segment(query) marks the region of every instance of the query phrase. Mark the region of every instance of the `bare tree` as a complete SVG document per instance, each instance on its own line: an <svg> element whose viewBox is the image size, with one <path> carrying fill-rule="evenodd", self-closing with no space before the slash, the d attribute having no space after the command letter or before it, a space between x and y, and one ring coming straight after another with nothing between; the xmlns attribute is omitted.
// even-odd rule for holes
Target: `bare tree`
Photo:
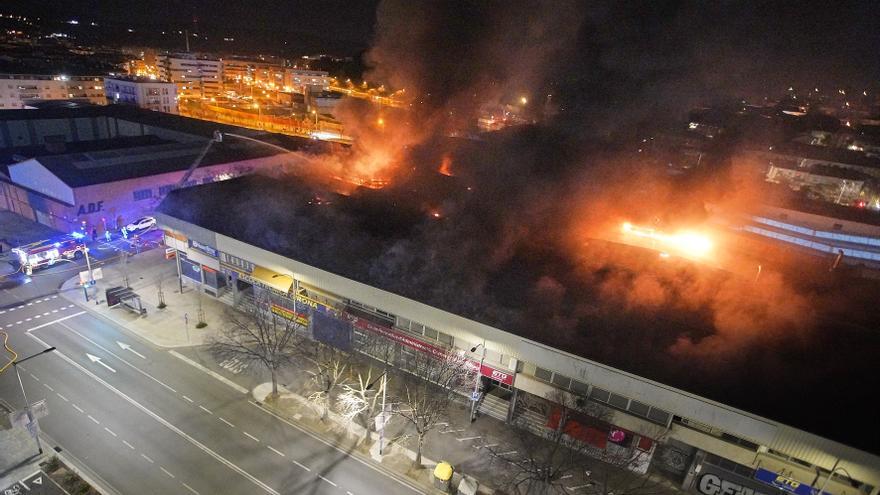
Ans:
<svg viewBox="0 0 880 495"><path fill-rule="evenodd" d="M417 442L416 456L414 463L416 467L421 467L422 452L425 436L446 418L449 406L456 394L467 394L476 377L476 371L469 360L461 353L450 353L444 357L439 357L426 353L418 352L410 357L403 366L414 374L406 374L403 380L402 396L398 398L392 413L409 423L415 431Z"/></svg>
<svg viewBox="0 0 880 495"><path fill-rule="evenodd" d="M308 399L322 407L322 422L327 419L333 400L333 393L348 383L348 377L350 355L335 347L318 342L312 342L311 345L300 347L299 355L312 364L314 372L312 379L316 389L309 395Z"/></svg>
<svg viewBox="0 0 880 495"><path fill-rule="evenodd" d="M387 375L378 387L374 386L384 373L376 376L371 366L364 372L358 371L354 379L342 386L342 392L338 398L338 402L341 414L349 421L354 421L365 429L363 437L358 441L358 445L369 443L371 432L375 431L374 417L378 414L381 407L382 388L387 386Z"/></svg>
<svg viewBox="0 0 880 495"><path fill-rule="evenodd" d="M243 312L229 311L226 316L227 323L218 336L209 340L209 350L219 359L235 358L243 362L257 363L262 365L270 372L272 385L272 398L278 398L277 374L282 365L290 362L306 340L303 332L298 331L298 327L294 321L277 316L271 312L273 296L266 292L262 299L251 305L241 308Z"/></svg>
<svg viewBox="0 0 880 495"><path fill-rule="evenodd" d="M579 438L583 428L602 423L607 425L614 414L610 409L586 398L556 390L545 399L522 397L517 405L516 430L516 446L485 447L495 459L505 464L503 483L511 493L532 494L569 494L574 493L592 495L654 495L674 491L651 480L640 467L649 460L651 454L634 447L624 447L612 444L603 449L593 446ZM653 439L658 440L665 431L659 428L651 434ZM508 454L514 448L517 455Z"/></svg>

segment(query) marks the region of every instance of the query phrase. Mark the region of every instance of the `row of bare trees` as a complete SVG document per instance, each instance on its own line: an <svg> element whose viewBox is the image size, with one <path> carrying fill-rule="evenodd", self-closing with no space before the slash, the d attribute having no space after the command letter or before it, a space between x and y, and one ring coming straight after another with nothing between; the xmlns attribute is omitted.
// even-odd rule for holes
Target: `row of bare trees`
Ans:
<svg viewBox="0 0 880 495"><path fill-rule="evenodd" d="M369 336L358 344L360 352L350 353L310 339L306 330L292 320L276 316L272 311L272 297L266 295L253 305L228 313L226 326L210 344L211 351L219 358L232 358L261 365L271 375L272 391L268 401L278 397L278 375L283 366L295 364L310 370L312 386L308 398L322 409L322 420L327 420L331 409L350 422L362 426L363 435L357 442L358 446L368 445L376 428L376 419L382 412L383 391L391 414L407 424L416 442L415 466L420 467L425 438L447 420L450 407L457 396L468 395L477 377L475 369L463 353L452 352L442 357L420 352L406 352L397 358L396 363L404 372L388 374L389 365L396 351L395 344L380 336ZM658 495L668 489L631 469L648 453L634 448L604 454L603 463L595 462L595 448L572 437L566 427L575 416L610 422L611 411L585 398L559 392L547 400L522 398L516 403L522 414L515 414L514 443L482 447L493 461L498 463L508 492L517 494L576 493L590 495ZM528 423L527 408L540 418L557 417L555 429ZM658 430L651 438L658 439L664 434ZM386 386L393 377L393 387Z"/></svg>

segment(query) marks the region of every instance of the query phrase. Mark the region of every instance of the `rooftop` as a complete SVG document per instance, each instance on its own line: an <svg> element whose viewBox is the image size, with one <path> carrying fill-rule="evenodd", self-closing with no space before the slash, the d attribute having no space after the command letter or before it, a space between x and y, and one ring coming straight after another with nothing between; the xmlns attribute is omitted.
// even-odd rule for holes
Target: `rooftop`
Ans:
<svg viewBox="0 0 880 495"><path fill-rule="evenodd" d="M648 269L663 283L665 276L688 279L702 290L737 290L732 274L695 266L683 260L660 261L654 252L597 241L583 247L583 252L574 257L546 240L555 230L516 232L517 222L498 221L497 203L487 200L487 191L472 193L458 178L432 174L419 174L383 190L358 190L348 196L333 193L295 177L279 180L255 175L171 192L157 211L229 237L328 271L465 317L633 373L872 452L878 452L875 412L864 403L864 391L880 389L880 377L871 367L878 344L875 332L839 331L836 321L825 321L807 338L793 346L782 342L741 349L739 358L703 356L702 361L665 352L683 338L705 338L713 335L713 309L668 303L651 313L639 307L602 303L606 291L625 290L624 280L637 278ZM845 411L842 421L827 421L829 410ZM505 239L521 234L519 242ZM518 205L507 204L508 213ZM811 400L821 394L821 403Z"/></svg>

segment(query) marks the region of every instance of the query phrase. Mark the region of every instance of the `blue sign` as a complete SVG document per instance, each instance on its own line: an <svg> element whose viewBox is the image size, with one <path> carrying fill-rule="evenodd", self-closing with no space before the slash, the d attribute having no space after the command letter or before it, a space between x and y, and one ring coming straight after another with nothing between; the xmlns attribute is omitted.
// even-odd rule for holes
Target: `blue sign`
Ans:
<svg viewBox="0 0 880 495"><path fill-rule="evenodd" d="M189 238L188 242L190 247L210 256L216 258L218 257L218 251L214 248L208 245L199 242Z"/></svg>
<svg viewBox="0 0 880 495"><path fill-rule="evenodd" d="M797 495L816 495L819 491L808 484L799 482L795 480L778 474L778 473L762 468L756 469L754 477L758 480L777 488ZM823 492L823 495L831 495L826 492Z"/></svg>

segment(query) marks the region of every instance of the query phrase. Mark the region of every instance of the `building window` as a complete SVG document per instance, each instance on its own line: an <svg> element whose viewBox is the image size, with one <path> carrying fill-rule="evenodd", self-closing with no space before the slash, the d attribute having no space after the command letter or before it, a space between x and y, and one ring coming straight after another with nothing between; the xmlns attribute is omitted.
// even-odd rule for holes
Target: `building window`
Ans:
<svg viewBox="0 0 880 495"><path fill-rule="evenodd" d="M625 397L618 394L611 393L609 398L608 403L613 406L621 409L626 410L629 402L629 399Z"/></svg>
<svg viewBox="0 0 880 495"><path fill-rule="evenodd" d="M571 381L569 378L559 374L554 373L551 382L555 385L559 386L560 388L569 389Z"/></svg>
<svg viewBox="0 0 880 495"><path fill-rule="evenodd" d="M635 415L643 417L647 417L649 412L649 406L643 403L633 400L632 399L629 406L628 411Z"/></svg>
<svg viewBox="0 0 880 495"><path fill-rule="evenodd" d="M610 396L610 392L609 392L597 387L593 387L590 394L590 398L602 402L608 402Z"/></svg>
<svg viewBox="0 0 880 495"><path fill-rule="evenodd" d="M152 198L152 189L144 189L135 191L134 191L133 195L135 201L138 201Z"/></svg>
<svg viewBox="0 0 880 495"><path fill-rule="evenodd" d="M446 334L442 332L438 332L438 340L443 343L450 347L453 346L454 342L454 338L450 335Z"/></svg>
<svg viewBox="0 0 880 495"><path fill-rule="evenodd" d="M665 425L669 422L670 414L667 412L657 408L651 408L648 414L648 419L657 423Z"/></svg>
<svg viewBox="0 0 880 495"><path fill-rule="evenodd" d="M587 384L580 382L576 380L571 380L571 391L579 395L583 396L587 396L589 390L589 386Z"/></svg>
<svg viewBox="0 0 880 495"><path fill-rule="evenodd" d="M535 367L535 377L543 381L547 382L551 382L553 374L551 371L539 367Z"/></svg>

